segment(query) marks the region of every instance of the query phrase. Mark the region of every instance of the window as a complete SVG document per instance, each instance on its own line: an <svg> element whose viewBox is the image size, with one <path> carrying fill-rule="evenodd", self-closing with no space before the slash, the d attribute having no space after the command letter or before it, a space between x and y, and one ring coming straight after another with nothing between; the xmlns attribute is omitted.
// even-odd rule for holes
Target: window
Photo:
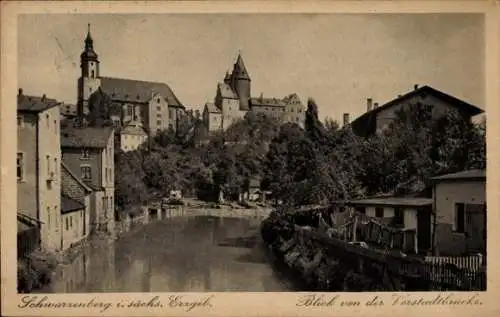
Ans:
<svg viewBox="0 0 500 317"><path fill-rule="evenodd" d="M54 158L54 173L57 174L58 170L58 162L57 158Z"/></svg>
<svg viewBox="0 0 500 317"><path fill-rule="evenodd" d="M291 112L294 112L294 110L295 109L291 108Z"/></svg>
<svg viewBox="0 0 500 317"><path fill-rule="evenodd" d="M399 207L396 207L394 210L394 215L393 224L398 227L404 227L404 216L403 209Z"/></svg>
<svg viewBox="0 0 500 317"><path fill-rule="evenodd" d="M157 98L157 103L160 103L161 99L160 101L160 98Z"/></svg>
<svg viewBox="0 0 500 317"><path fill-rule="evenodd" d="M47 128L50 128L50 119L49 114L46 114L46 122Z"/></svg>
<svg viewBox="0 0 500 317"><path fill-rule="evenodd" d="M91 167L87 165L82 165L81 168L81 178L88 181L92 179L91 172Z"/></svg>
<svg viewBox="0 0 500 317"><path fill-rule="evenodd" d="M157 122L157 125L161 125L161 120L157 120L156 124Z"/></svg>
<svg viewBox="0 0 500 317"><path fill-rule="evenodd" d="M66 232L69 228L69 221L68 217L66 217L65 226L65 227Z"/></svg>
<svg viewBox="0 0 500 317"><path fill-rule="evenodd" d="M463 233L465 232L465 207L464 203L456 203L455 206L455 220L454 225L455 223L455 228L454 228L456 232Z"/></svg>
<svg viewBox="0 0 500 317"><path fill-rule="evenodd" d="M175 116L174 115L173 109L169 109L169 115L171 118Z"/></svg>
<svg viewBox="0 0 500 317"><path fill-rule="evenodd" d="M54 120L54 132L57 134L58 131L57 130L58 125L57 124L57 120Z"/></svg>
<svg viewBox="0 0 500 317"><path fill-rule="evenodd" d="M24 122L22 116L17 116L17 123L18 127L22 127L21 128L25 125L23 125Z"/></svg>
<svg viewBox="0 0 500 317"><path fill-rule="evenodd" d="M108 181L109 177L108 173L108 169L105 169L105 180Z"/></svg>
<svg viewBox="0 0 500 317"><path fill-rule="evenodd" d="M383 218L384 216L384 209L381 207L376 207L375 210L375 217L379 218Z"/></svg>
<svg viewBox="0 0 500 317"><path fill-rule="evenodd" d="M17 180L19 181L23 181L24 179L24 153L18 152L17 155Z"/></svg>
<svg viewBox="0 0 500 317"><path fill-rule="evenodd" d="M51 171L50 170L50 156L48 155L46 156L47 170L47 174L49 175Z"/></svg>
<svg viewBox="0 0 500 317"><path fill-rule="evenodd" d="M73 226L73 216L70 216L70 228L74 227Z"/></svg>
<svg viewBox="0 0 500 317"><path fill-rule="evenodd" d="M127 110L128 114L128 116L132 117L133 115L133 108L132 106L128 106Z"/></svg>
<svg viewBox="0 0 500 317"><path fill-rule="evenodd" d="M51 212L50 207L47 207L47 224L50 231L51 228Z"/></svg>
<svg viewBox="0 0 500 317"><path fill-rule="evenodd" d="M102 207L106 214L107 210L107 197L102 197Z"/></svg>
<svg viewBox="0 0 500 317"><path fill-rule="evenodd" d="M95 76L95 71L93 70L91 70L91 77L94 78Z"/></svg>
<svg viewBox="0 0 500 317"><path fill-rule="evenodd" d="M86 149L82 149L81 161L82 160L88 160L89 158L89 151Z"/></svg>
<svg viewBox="0 0 500 317"><path fill-rule="evenodd" d="M158 106L156 107L157 111L161 111L161 106Z"/></svg>
<svg viewBox="0 0 500 317"><path fill-rule="evenodd" d="M55 226L57 230L59 227L59 215L58 206L56 206L58 205L54 206L55 222Z"/></svg>

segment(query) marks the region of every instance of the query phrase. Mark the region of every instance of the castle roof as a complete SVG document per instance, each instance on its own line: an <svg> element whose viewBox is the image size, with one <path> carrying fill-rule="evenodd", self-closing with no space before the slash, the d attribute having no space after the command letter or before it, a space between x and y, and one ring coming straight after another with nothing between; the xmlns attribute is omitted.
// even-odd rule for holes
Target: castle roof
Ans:
<svg viewBox="0 0 500 317"><path fill-rule="evenodd" d="M285 106L285 102L281 99L277 98L271 98L253 97L252 96L251 101L252 106L270 106L281 107Z"/></svg>
<svg viewBox="0 0 500 317"><path fill-rule="evenodd" d="M217 107L216 106L214 103L207 103L206 102L205 107L209 113L221 113L221 110Z"/></svg>
<svg viewBox="0 0 500 317"><path fill-rule="evenodd" d="M175 95L171 88L167 84L158 82L141 81L137 80L119 78L105 77L101 77L101 82L100 89L114 101L124 101L144 103L149 101L153 97L153 93L158 93L163 96L168 103L169 106L185 108L183 105Z"/></svg>
<svg viewBox="0 0 500 317"><path fill-rule="evenodd" d="M233 99L238 99L238 98L237 94L233 91L229 85L225 83L218 83L218 90L219 90L222 97L222 98Z"/></svg>
<svg viewBox="0 0 500 317"><path fill-rule="evenodd" d="M105 148L108 144L109 139L113 131L113 127L85 127L83 128L69 126L61 129L61 147L78 148Z"/></svg>
<svg viewBox="0 0 500 317"><path fill-rule="evenodd" d="M237 60L235 64L234 63L233 75L237 77L237 78L250 79L248 72L244 64L241 54L238 54Z"/></svg>
<svg viewBox="0 0 500 317"><path fill-rule="evenodd" d="M51 108L59 105L60 103L53 99L46 98L45 96L39 97L24 95L21 93L17 95L17 111L32 112L36 113L45 111Z"/></svg>

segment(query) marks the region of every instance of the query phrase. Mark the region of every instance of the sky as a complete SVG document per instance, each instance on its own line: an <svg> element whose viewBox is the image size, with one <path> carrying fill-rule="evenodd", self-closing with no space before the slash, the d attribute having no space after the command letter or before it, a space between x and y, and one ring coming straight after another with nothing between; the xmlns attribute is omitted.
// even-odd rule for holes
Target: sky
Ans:
<svg viewBox="0 0 500 317"><path fill-rule="evenodd" d="M251 79L252 96L278 97L296 92L305 104L310 96L317 102L321 120L328 116L341 122L343 113L349 113L352 120L366 111L366 99L371 98L381 104L409 91L417 84L431 86L485 109L484 32L484 17L477 14L220 14L27 14L18 16L18 84L26 94L43 95L68 103L76 103L78 78L80 74L79 58L89 22L96 52L100 55L100 76L126 78L167 83L186 107L201 110L204 104L213 100L217 84L231 68L240 50Z"/></svg>

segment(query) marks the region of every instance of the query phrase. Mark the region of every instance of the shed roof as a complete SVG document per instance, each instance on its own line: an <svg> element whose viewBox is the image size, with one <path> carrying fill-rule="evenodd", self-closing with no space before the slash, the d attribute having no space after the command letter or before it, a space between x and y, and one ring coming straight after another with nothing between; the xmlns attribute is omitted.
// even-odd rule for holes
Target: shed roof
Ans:
<svg viewBox="0 0 500 317"><path fill-rule="evenodd" d="M70 198L63 194L61 194L61 213L63 214L72 212L80 210L85 208L85 206L79 202Z"/></svg>
<svg viewBox="0 0 500 317"><path fill-rule="evenodd" d="M427 206L432 204L432 198L406 197L379 197L377 198L369 198L365 199L353 200L346 203L349 205L363 205L384 206L399 206L418 207Z"/></svg>
<svg viewBox="0 0 500 317"><path fill-rule="evenodd" d="M433 180L439 181L450 180L469 180L473 179L480 180L485 180L486 178L486 170L484 169L471 169L473 170L468 170L455 173L447 174L439 176L433 178Z"/></svg>

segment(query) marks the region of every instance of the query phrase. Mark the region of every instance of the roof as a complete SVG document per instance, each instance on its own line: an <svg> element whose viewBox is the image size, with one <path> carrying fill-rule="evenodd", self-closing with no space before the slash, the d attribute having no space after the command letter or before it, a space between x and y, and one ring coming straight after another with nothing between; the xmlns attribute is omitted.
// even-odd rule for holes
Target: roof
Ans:
<svg viewBox="0 0 500 317"><path fill-rule="evenodd" d="M61 193L61 212L62 214L80 210L85 208L85 206L79 202L70 198L65 195Z"/></svg>
<svg viewBox="0 0 500 317"><path fill-rule="evenodd" d="M129 79L106 77L101 77L100 89L113 100L136 102L148 102L152 97L152 93L158 93L162 95L168 103L169 106L180 107L185 108L168 85L164 83L156 82L142 81Z"/></svg>
<svg viewBox="0 0 500 317"><path fill-rule="evenodd" d="M216 106L214 103L206 103L205 106L206 107L208 112L211 113L221 113L221 110L217 107Z"/></svg>
<svg viewBox="0 0 500 317"><path fill-rule="evenodd" d="M129 122L125 127L120 130L120 134L137 135L147 136L147 134L144 129L142 125L142 124L135 122Z"/></svg>
<svg viewBox="0 0 500 317"><path fill-rule="evenodd" d="M472 169L474 170L469 170L463 171L456 173L447 174L439 176L433 178L431 179L439 181L450 180L485 180L486 178L486 170L482 169Z"/></svg>
<svg viewBox="0 0 500 317"><path fill-rule="evenodd" d="M83 147L88 148L105 148L108 144L109 139L113 132L113 127L86 127L82 128L69 126L61 129L61 147L66 147L79 148Z"/></svg>
<svg viewBox="0 0 500 317"><path fill-rule="evenodd" d="M469 115L474 116L484 112L483 110L462 100L426 85L425 85L386 103L362 115L354 120L351 124L354 130L364 129L368 126L371 126L375 124L375 116L381 111L395 105L398 105L417 95L425 95L429 94L448 103L452 106L463 111Z"/></svg>
<svg viewBox="0 0 500 317"><path fill-rule="evenodd" d="M254 106L271 106L282 107L286 105L284 101L282 99L276 98L265 98L257 97L259 98L252 97L251 100L251 105Z"/></svg>
<svg viewBox="0 0 500 317"><path fill-rule="evenodd" d="M218 83L218 90L219 90L221 95L223 98L232 99L238 99L238 97L228 84L224 83Z"/></svg>
<svg viewBox="0 0 500 317"><path fill-rule="evenodd" d="M365 205L386 206L403 206L418 207L432 205L432 198L404 197L379 197L377 198L370 198L357 200L353 200L346 203L349 205Z"/></svg>
<svg viewBox="0 0 500 317"><path fill-rule="evenodd" d="M59 103L54 99L50 99L43 96L41 97L31 96L19 94L17 96L17 111L33 112L35 113L42 112L49 109L59 105Z"/></svg>
<svg viewBox="0 0 500 317"><path fill-rule="evenodd" d="M62 170L66 171L69 175L71 177L83 188L88 192L91 192L92 190L89 186L80 179L76 174L72 172L68 166L63 162L61 160L61 166ZM62 172L61 177L63 177L64 173L63 174Z"/></svg>
<svg viewBox="0 0 500 317"><path fill-rule="evenodd" d="M233 72L236 77L239 78L250 79L248 72L244 64L241 54L238 54L237 60L234 66Z"/></svg>

